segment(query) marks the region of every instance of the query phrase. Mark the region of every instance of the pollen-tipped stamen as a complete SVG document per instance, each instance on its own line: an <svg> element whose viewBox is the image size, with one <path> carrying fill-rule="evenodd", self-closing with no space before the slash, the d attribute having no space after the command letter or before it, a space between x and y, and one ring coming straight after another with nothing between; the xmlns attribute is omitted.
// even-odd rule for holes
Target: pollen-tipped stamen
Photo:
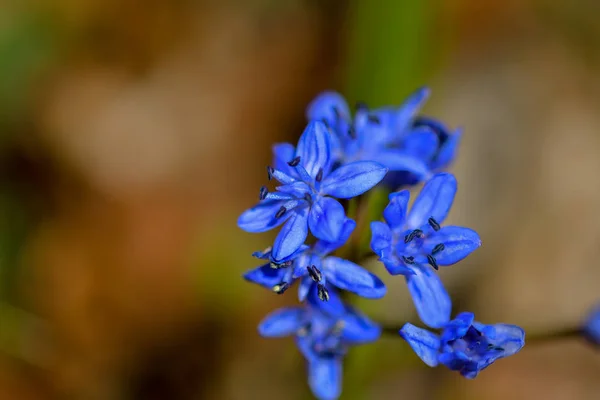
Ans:
<svg viewBox="0 0 600 400"><path fill-rule="evenodd" d="M297 166L300 162L302 157L298 156L296 157L287 163L289 166L293 167Z"/></svg>
<svg viewBox="0 0 600 400"><path fill-rule="evenodd" d="M403 260L405 264L407 264L411 265L415 263L414 261L414 257L412 256L407 256L409 257L403 256L402 255L402 260Z"/></svg>
<svg viewBox="0 0 600 400"><path fill-rule="evenodd" d="M318 296L321 301L325 301L325 302L329 301L329 293L326 287L322 284L318 284L317 287L318 292Z"/></svg>
<svg viewBox="0 0 600 400"><path fill-rule="evenodd" d="M318 283L319 282L322 280L322 274L320 270L316 268L317 267L313 265L311 266L307 266L308 273L310 277L313 281Z"/></svg>
<svg viewBox="0 0 600 400"><path fill-rule="evenodd" d="M433 255L427 255L427 259L429 264L430 265L436 270L440 269L435 258Z"/></svg>
<svg viewBox="0 0 600 400"><path fill-rule="evenodd" d="M323 172L324 174L323 168L320 168L317 173L316 177L315 178L316 182L321 182L323 178Z"/></svg>
<svg viewBox="0 0 600 400"><path fill-rule="evenodd" d="M262 186L260 189L259 195L259 199L262 200L264 200L268 194L269 192L266 186Z"/></svg>
<svg viewBox="0 0 600 400"><path fill-rule="evenodd" d="M275 216L277 218L281 218L287 211L286 207L285 206L281 206L279 210L277 212Z"/></svg>
<svg viewBox="0 0 600 400"><path fill-rule="evenodd" d="M272 289L274 292L278 294L282 294L290 287L289 283L285 282L280 282L280 283L273 286Z"/></svg>
<svg viewBox="0 0 600 400"><path fill-rule="evenodd" d="M428 220L429 225L435 230L433 231L439 231L440 229L441 228L439 223L432 217L431 216Z"/></svg>
<svg viewBox="0 0 600 400"><path fill-rule="evenodd" d="M433 248L431 254L434 255L435 255L440 252L444 250L445 249L445 245L443 243L439 243Z"/></svg>

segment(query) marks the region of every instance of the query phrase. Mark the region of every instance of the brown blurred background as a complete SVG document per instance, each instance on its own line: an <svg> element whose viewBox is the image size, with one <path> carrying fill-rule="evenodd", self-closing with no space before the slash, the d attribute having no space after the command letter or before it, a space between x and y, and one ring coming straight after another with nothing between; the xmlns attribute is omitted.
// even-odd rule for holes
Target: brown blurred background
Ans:
<svg viewBox="0 0 600 400"><path fill-rule="evenodd" d="M426 83L434 90L426 112L466 131L455 168L460 190L450 220L478 229L485 245L462 264L443 271L458 310L474 310L482 322L508 322L523 325L530 334L577 324L591 304L600 299L600 179L600 23L600 4L596 0L557 1L455 0L451 1L267 0L227 1L2 0L0 12L0 399L309 399L302 360L290 340L264 340L256 332L256 325L268 311L295 300L293 293L281 298L242 281L240 274L257 264L249 252L265 247L273 236L247 234L236 228L237 215L255 201L273 141L294 141L303 129L305 105L321 90L331 88L375 106L400 103L409 92ZM497 363L472 382L444 370L424 367L399 338L389 338L352 350L345 365L344 399L599 399L600 355L576 340L526 347L516 356ZM389 295L381 301L359 302L373 316L400 323L415 318L402 278L391 279L378 264L371 267L389 284Z"/></svg>

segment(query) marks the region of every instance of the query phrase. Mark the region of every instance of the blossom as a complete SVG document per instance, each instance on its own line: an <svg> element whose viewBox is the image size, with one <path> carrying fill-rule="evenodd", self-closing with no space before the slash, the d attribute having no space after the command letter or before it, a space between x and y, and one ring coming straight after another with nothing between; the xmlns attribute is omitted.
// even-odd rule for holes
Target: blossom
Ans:
<svg viewBox="0 0 600 400"><path fill-rule="evenodd" d="M330 287L334 287L352 292L360 296L368 298L382 298L386 292L386 288L384 284L378 277L351 261L328 255L345 244L357 224L352 219L346 218L341 230L339 239L334 242L319 240L312 246L302 246L296 253L279 263L273 263L271 249L262 252L253 253L255 257L268 260L269 262L244 274L245 279L271 289L279 295L288 289L297 279L302 279L299 288L299 297L302 302L313 285L317 286L319 297L324 301L328 300Z"/></svg>
<svg viewBox="0 0 600 400"><path fill-rule="evenodd" d="M497 360L517 353L525 345L525 333L523 329L515 325L503 324L487 325L474 321L474 313L466 312L460 314L453 320L444 325L441 335L437 335L425 329L420 328L408 323L399 331L401 337L406 340L418 356L428 365L432 367L442 364L454 371L458 371L465 377L471 379L475 378L481 370L486 368Z"/></svg>
<svg viewBox="0 0 600 400"><path fill-rule="evenodd" d="M313 100L307 109L307 119L312 120L319 120L324 121L333 134L333 150L335 161L343 164L359 160L367 160L379 162L387 167L391 171L402 171L407 172L421 179L425 179L430 173L425 161L405 150L399 145L402 132L409 130L412 120L429 93L428 89L424 88L419 90L409 97L404 104L397 109L391 109L370 110L363 104L358 105L354 118L351 117L349 108L344 98L339 93L328 91L323 93Z"/></svg>
<svg viewBox="0 0 600 400"><path fill-rule="evenodd" d="M585 323L583 331L585 337L592 343L596 345L600 345L600 305L597 305L592 311L588 317Z"/></svg>
<svg viewBox="0 0 600 400"><path fill-rule="evenodd" d="M436 270L441 266L447 266L457 263L481 245L478 234L469 228L454 226L441 226L451 208L457 188L456 180L452 174L440 173L427 182L416 199L409 213L407 211L410 194L406 190L390 194L389 198L390 202L383 212L385 222L376 221L371 223L372 236L371 247L391 275L401 274L405 276L412 297L421 320L430 327L438 328L444 325L450 318L451 306L450 298L437 274L432 269Z"/></svg>
<svg viewBox="0 0 600 400"><path fill-rule="evenodd" d="M268 167L269 178L275 178L280 184L273 193L264 187L260 190L260 203L244 212L238 219L238 226L249 232L263 232L284 224L274 243L271 254L274 260L278 262L287 258L296 252L305 241L309 231L319 239L334 242L338 239L341 229L346 218L344 208L336 199L348 199L362 194L380 182L387 172L387 168L380 164L372 161L358 161L334 168L331 152L330 136L325 125L319 121L313 121L308 124L295 149L291 144L282 144L274 147L276 168Z"/></svg>
<svg viewBox="0 0 600 400"><path fill-rule="evenodd" d="M381 333L380 327L349 306L342 303L336 293L332 290L329 304L334 306L325 311L321 307L322 302L317 298L314 289L308 297L307 303L301 307L291 307L279 309L267 316L260 324L258 330L263 337L274 337L295 336L296 344L308 363L308 377L309 385L316 398L323 400L331 400L336 399L341 395L342 377L342 360L350 346L377 340Z"/></svg>

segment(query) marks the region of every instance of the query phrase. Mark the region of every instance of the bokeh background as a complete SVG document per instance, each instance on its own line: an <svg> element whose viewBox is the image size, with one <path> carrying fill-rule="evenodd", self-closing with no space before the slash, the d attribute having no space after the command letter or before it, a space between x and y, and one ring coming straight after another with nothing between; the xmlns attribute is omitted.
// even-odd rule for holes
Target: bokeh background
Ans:
<svg viewBox="0 0 600 400"><path fill-rule="evenodd" d="M235 227L238 214L256 201L273 141L294 141L303 130L305 105L321 90L332 88L371 105L398 104L415 88L428 84L434 92L424 111L466 131L458 161L452 169L459 178L459 192L450 220L477 229L484 246L465 261L442 272L458 310L474 310L481 322L509 322L524 326L530 335L577 324L600 295L600 79L600 4L594 0L463 0L441 1L278 0L169 1L100 0L0 1L0 399L53 399L309 399L302 360L291 340L264 340L256 332L256 325L269 310L295 302L295 295L279 296L244 282L239 275L256 264L249 253L265 247L274 236L246 234ZM600 355L577 339L527 346L517 356L498 362L471 382L443 369L427 369L399 338L387 338L352 350L346 360L343 399L597 399L600 392ZM402 278L390 278L378 264L370 266L390 287L384 300L359 302L372 316L397 323L416 319Z"/></svg>

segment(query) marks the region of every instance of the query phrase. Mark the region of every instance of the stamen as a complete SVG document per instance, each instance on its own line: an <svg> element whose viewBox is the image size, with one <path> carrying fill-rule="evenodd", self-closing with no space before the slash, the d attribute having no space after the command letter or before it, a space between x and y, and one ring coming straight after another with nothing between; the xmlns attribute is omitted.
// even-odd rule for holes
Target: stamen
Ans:
<svg viewBox="0 0 600 400"><path fill-rule="evenodd" d="M354 127L355 126L350 126L348 130L348 134L352 139L356 138L356 131Z"/></svg>
<svg viewBox="0 0 600 400"><path fill-rule="evenodd" d="M277 218L281 218L287 211L286 207L285 206L281 206L279 210L277 212L275 216Z"/></svg>
<svg viewBox="0 0 600 400"><path fill-rule="evenodd" d="M407 257L403 256L402 257L402 261L403 259L404 263L411 265L415 263L414 261L414 257L412 256Z"/></svg>
<svg viewBox="0 0 600 400"><path fill-rule="evenodd" d="M436 270L440 269L435 258L433 255L427 255L427 259L429 264Z"/></svg>
<svg viewBox="0 0 600 400"><path fill-rule="evenodd" d="M381 121L379 117L375 115L368 115L368 117L367 118L370 123L377 124L377 125L381 124Z"/></svg>
<svg viewBox="0 0 600 400"><path fill-rule="evenodd" d="M404 242L406 244L410 242L416 237L422 238L423 236L423 231L419 229L415 229L407 235L405 235Z"/></svg>
<svg viewBox="0 0 600 400"><path fill-rule="evenodd" d="M312 197L311 197L310 193L306 192L305 191L303 199L307 201L307 202L311 202L312 201Z"/></svg>
<svg viewBox="0 0 600 400"><path fill-rule="evenodd" d="M368 110L368 107L366 103L360 101L356 103L355 107L356 111L367 110Z"/></svg>
<svg viewBox="0 0 600 400"><path fill-rule="evenodd" d="M302 157L298 156L296 157L287 163L289 166L293 167L297 166L300 162L301 158Z"/></svg>
<svg viewBox="0 0 600 400"><path fill-rule="evenodd" d="M259 199L262 200L264 200L269 192L266 186L262 186L260 189L259 195Z"/></svg>
<svg viewBox="0 0 600 400"><path fill-rule="evenodd" d="M433 231L438 231L440 230L440 226L438 222L432 217L431 216L428 220L429 225L435 230Z"/></svg>
<svg viewBox="0 0 600 400"><path fill-rule="evenodd" d="M322 284L318 284L317 286L318 292L318 296L321 301L329 301L329 293L325 286Z"/></svg>
<svg viewBox="0 0 600 400"><path fill-rule="evenodd" d="M293 260L289 260L284 262L278 263L279 262L270 261L270 267L274 269L288 268L289 267L293 264Z"/></svg>
<svg viewBox="0 0 600 400"><path fill-rule="evenodd" d="M308 273L311 278L313 281L318 283L319 282L322 280L322 275L320 270L316 268L317 267L313 265L311 266L307 266Z"/></svg>
<svg viewBox="0 0 600 400"><path fill-rule="evenodd" d="M274 171L274 168L270 167L272 166L267 166L268 180L271 180L272 179L272 175Z"/></svg>
<svg viewBox="0 0 600 400"><path fill-rule="evenodd" d="M275 293L279 294L283 294L289 287L290 285L286 282L281 282L281 283L274 285L272 289Z"/></svg>
<svg viewBox="0 0 600 400"><path fill-rule="evenodd" d="M336 118L339 119L340 117L340 113L337 107L332 107L332 110Z"/></svg>
<svg viewBox="0 0 600 400"><path fill-rule="evenodd" d="M430 254L434 255L444 250L445 249L445 245L443 243L439 243L432 249L432 253Z"/></svg>
<svg viewBox="0 0 600 400"><path fill-rule="evenodd" d="M317 173L316 177L315 178L316 182L321 182L323 178L323 168L320 168Z"/></svg>
<svg viewBox="0 0 600 400"><path fill-rule="evenodd" d="M321 121L326 127L327 128L329 129L330 127L329 122L326 118L322 118Z"/></svg>

